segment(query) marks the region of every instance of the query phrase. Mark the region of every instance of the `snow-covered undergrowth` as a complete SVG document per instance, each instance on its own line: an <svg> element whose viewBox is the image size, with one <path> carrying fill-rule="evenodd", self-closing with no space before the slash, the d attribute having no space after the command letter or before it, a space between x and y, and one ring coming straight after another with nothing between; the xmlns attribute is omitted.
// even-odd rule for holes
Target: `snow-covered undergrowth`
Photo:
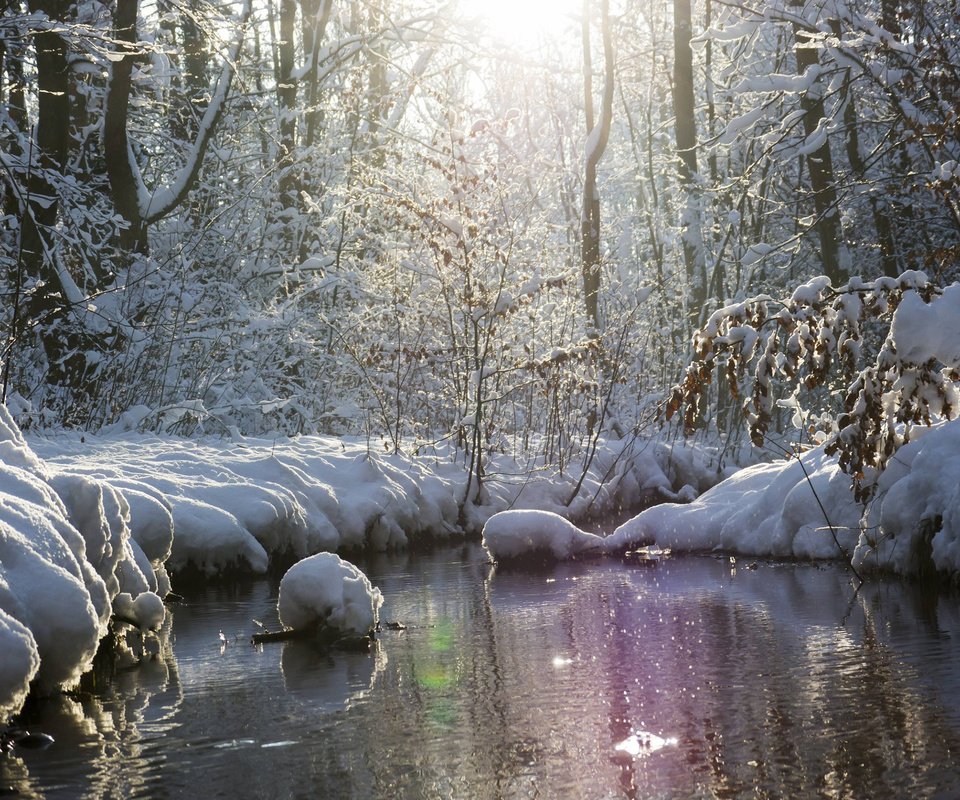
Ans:
<svg viewBox="0 0 960 800"><path fill-rule="evenodd" d="M426 538L437 539L479 531L490 515L509 507L552 511L576 519L591 513L602 514L643 502L697 495L717 479L698 451L656 443L610 441L600 447L574 501L566 506L579 477L577 464L564 474L499 455L490 456L482 498L467 505L464 531L459 518L467 479L464 464L446 449L418 456L377 452L364 440L314 436L280 441L249 439L236 441L159 438L127 433L121 436L61 436L30 441L37 454L61 474L95 479L112 487L128 500L134 537L155 558L166 545L172 549L166 563L172 572L191 565L211 574L236 566L255 572L265 572L270 557L279 554L299 559L321 551L401 548Z"/></svg>
<svg viewBox="0 0 960 800"><path fill-rule="evenodd" d="M679 551L720 550L747 555L819 559L836 558L852 552L859 534L860 508L854 503L849 478L840 471L835 458L825 456L821 447L801 457L756 465L740 470L687 505L668 504L652 507L619 527L606 541L607 550L619 550L650 544Z"/></svg>
<svg viewBox="0 0 960 800"><path fill-rule="evenodd" d="M718 550L758 556L812 558L836 558L853 551L859 532L860 508L853 502L849 479L820 448L796 459L760 464L739 470L691 502L654 504L601 540L552 515L543 513L535 522L536 536L530 535L533 521L507 512L493 516L484 529L484 545L495 560L515 559L528 554L548 554L562 560L586 552L620 552L649 544L678 551ZM817 498L828 512L833 531L827 524Z"/></svg>
<svg viewBox="0 0 960 800"><path fill-rule="evenodd" d="M28 446L5 408L0 406L0 719L19 708L32 684L41 693L74 685L91 663L117 602L128 601L126 617L146 629L163 622L164 610L157 591L167 592L162 564L157 572L129 531L129 509L122 495L111 487L82 476L64 474L41 462Z"/></svg>
<svg viewBox="0 0 960 800"><path fill-rule="evenodd" d="M931 568L955 576L960 575L960 419L929 429L914 429L914 440L899 449L879 479L876 499L868 507L854 557L855 567L865 569L888 569L903 574L911 574Z"/></svg>

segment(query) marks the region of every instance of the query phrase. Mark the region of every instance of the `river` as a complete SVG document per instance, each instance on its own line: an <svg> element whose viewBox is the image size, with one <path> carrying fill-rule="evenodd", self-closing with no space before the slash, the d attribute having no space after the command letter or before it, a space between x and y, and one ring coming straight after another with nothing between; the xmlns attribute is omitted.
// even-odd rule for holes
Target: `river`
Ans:
<svg viewBox="0 0 960 800"><path fill-rule="evenodd" d="M960 602L956 594L925 594L899 581L878 580L857 589L849 573L834 565L760 563L703 556L668 557L651 563L603 560L527 572L492 568L475 545L419 554L394 554L357 561L387 598L380 619L403 623L405 630L383 630L370 654L326 651L306 642L250 645L255 619L276 628L276 583L266 580L199 587L171 608L164 642L157 657L103 679L93 691L31 703L22 719L24 726L56 738L50 749L0 756L0 793L29 798L732 798L744 797L909 798L960 796Z"/></svg>

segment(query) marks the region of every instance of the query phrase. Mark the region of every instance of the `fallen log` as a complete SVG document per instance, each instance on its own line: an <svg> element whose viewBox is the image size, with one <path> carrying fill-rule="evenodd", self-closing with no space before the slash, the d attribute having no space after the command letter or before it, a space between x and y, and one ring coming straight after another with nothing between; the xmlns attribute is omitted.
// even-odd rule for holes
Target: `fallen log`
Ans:
<svg viewBox="0 0 960 800"><path fill-rule="evenodd" d="M268 631L252 634L251 641L254 645L295 640L310 640L322 645L344 650L366 652L374 638L373 632L360 636L347 634L321 625L315 625L302 628L288 628L277 631Z"/></svg>
<svg viewBox="0 0 960 800"><path fill-rule="evenodd" d="M316 633L308 629L284 629L279 631L265 631L261 633L256 633L252 635L251 640L253 644L258 644L308 638Z"/></svg>

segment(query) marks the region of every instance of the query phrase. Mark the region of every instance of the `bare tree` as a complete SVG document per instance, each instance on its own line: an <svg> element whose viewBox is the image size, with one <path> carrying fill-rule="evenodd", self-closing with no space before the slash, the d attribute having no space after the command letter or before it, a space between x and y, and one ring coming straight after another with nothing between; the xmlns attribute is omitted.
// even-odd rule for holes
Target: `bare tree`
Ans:
<svg viewBox="0 0 960 800"><path fill-rule="evenodd" d="M698 169L693 60L690 42L692 34L691 0L674 0L674 50L673 91L676 146L680 161L680 180L685 205L681 222L683 256L689 291L689 314L695 321L699 318L707 295L707 277L701 235L697 180Z"/></svg>
<svg viewBox="0 0 960 800"><path fill-rule="evenodd" d="M609 0L600 0L601 30L604 59L604 80L599 119L595 120L593 101L593 74L590 35L590 0L584 0L582 23L584 101L587 135L584 163L584 180L581 210L581 264L584 298L588 320L598 334L601 328L599 311L600 273L600 198L597 183L597 168L607 146L611 127L614 90L614 61L611 23L609 13Z"/></svg>
<svg viewBox="0 0 960 800"><path fill-rule="evenodd" d="M816 215L816 228L819 240L820 254L824 272L834 284L843 283L848 277L848 270L842 259L843 239L831 150L828 137L824 135L822 143L807 156L806 161ZM822 86L815 81L811 87L801 95L800 106L803 113L803 129L808 142L822 133L820 129L825 117ZM819 46L816 41L816 31L808 30L798 22L795 26L795 47L797 74L802 75L819 63ZM805 0L791 0L792 7L802 8Z"/></svg>

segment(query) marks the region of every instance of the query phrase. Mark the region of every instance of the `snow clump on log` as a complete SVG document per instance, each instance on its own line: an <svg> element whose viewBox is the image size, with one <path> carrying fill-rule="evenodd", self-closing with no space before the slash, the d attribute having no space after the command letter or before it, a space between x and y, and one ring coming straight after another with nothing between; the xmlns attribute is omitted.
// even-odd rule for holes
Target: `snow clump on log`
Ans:
<svg viewBox="0 0 960 800"><path fill-rule="evenodd" d="M278 610L281 623L288 628L299 630L315 626L334 630L346 635L365 636L376 627L383 598L379 589L373 586L365 574L352 564L331 553L321 553L296 562L281 579L278 602Z"/></svg>

